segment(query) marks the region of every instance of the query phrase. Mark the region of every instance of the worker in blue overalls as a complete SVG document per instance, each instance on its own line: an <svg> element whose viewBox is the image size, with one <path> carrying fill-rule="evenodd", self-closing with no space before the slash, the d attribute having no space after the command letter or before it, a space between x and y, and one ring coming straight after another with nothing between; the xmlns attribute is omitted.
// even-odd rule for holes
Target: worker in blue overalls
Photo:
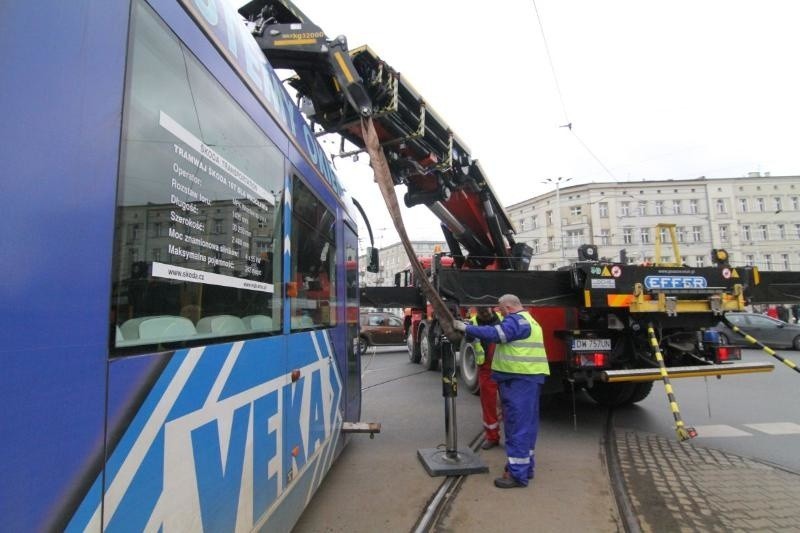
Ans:
<svg viewBox="0 0 800 533"><path fill-rule="evenodd" d="M468 339L474 337L497 345L492 364L492 376L499 386L505 428L507 463L503 476L494 480L495 487L504 488L526 487L534 475L534 454L539 422L539 400L542 386L549 371L542 328L522 306L518 296L507 294L499 298L498 308L504 318L500 324L493 326L468 325L458 320L454 322L454 328L465 333Z"/></svg>

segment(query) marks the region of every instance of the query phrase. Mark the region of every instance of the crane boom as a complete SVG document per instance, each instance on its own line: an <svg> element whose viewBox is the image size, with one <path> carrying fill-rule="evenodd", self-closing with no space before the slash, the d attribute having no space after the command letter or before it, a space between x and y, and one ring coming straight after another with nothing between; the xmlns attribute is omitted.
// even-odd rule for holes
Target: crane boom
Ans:
<svg viewBox="0 0 800 533"><path fill-rule="evenodd" d="M458 266L486 269L527 269L531 253L528 245L514 242L515 230L487 179L481 166L463 142L405 78L366 46L348 51L346 39L342 36L331 39L289 0L253 0L238 10L246 19L260 47L274 67L293 69L297 75L289 83L306 103L304 108L308 117L327 133L337 133L363 151L366 146L360 119L371 115L395 185L404 184L408 188L403 200L407 207L425 204L441 222L445 239Z"/></svg>

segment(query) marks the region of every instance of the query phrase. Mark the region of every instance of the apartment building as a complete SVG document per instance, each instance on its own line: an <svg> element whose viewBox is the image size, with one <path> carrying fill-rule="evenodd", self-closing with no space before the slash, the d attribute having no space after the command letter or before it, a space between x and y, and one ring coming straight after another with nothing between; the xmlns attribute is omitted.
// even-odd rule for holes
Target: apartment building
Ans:
<svg viewBox="0 0 800 533"><path fill-rule="evenodd" d="M393 286L395 274L409 268L409 261L404 248L400 242L379 249L379 273L366 272L366 255L359 256L359 273L361 286ZM447 251L445 241L411 241L412 246L418 256L430 256L435 252L438 246L440 250Z"/></svg>
<svg viewBox="0 0 800 533"><path fill-rule="evenodd" d="M630 262L655 261L655 228L658 223L675 223L682 261L690 266L709 266L711 248L724 248L729 252L732 264L757 266L764 270L800 270L800 176L772 176L768 173L751 173L744 177L730 178L594 183L564 187L506 207L506 211L517 230L517 240L528 244L534 249L530 269L547 270L569 264L577 259L577 247L583 244L597 244L599 256L619 261L622 249ZM668 234L662 232L662 259L672 260Z"/></svg>

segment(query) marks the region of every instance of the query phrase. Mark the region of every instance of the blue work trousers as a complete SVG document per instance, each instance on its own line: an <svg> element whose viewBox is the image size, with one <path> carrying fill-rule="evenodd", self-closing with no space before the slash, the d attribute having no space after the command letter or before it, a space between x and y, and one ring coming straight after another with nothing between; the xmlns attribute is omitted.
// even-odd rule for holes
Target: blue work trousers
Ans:
<svg viewBox="0 0 800 533"><path fill-rule="evenodd" d="M534 453L539 423L539 400L542 386L545 380L545 375L528 375L499 372L493 372L493 377L498 384L502 406L503 418L505 430L505 446L507 457L507 469L510 475L518 482L523 485L527 485L529 478L533 478L534 466Z"/></svg>

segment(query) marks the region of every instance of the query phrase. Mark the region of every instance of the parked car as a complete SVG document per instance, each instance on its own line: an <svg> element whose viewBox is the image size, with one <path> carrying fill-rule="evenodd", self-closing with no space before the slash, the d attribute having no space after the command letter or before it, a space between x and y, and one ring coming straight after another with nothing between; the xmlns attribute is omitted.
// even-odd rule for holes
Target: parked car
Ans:
<svg viewBox="0 0 800 533"><path fill-rule="evenodd" d="M800 325L792 324L757 313L732 312L725 315L729 322L762 343L772 348L792 348L800 351ZM721 321L715 328L720 333L720 343L744 346L751 346L741 335L733 331Z"/></svg>
<svg viewBox="0 0 800 533"><path fill-rule="evenodd" d="M360 314L360 325L359 348L361 353L364 354L369 346L393 345L404 344L405 340L403 321L402 319L392 314L384 312L366 312Z"/></svg>

